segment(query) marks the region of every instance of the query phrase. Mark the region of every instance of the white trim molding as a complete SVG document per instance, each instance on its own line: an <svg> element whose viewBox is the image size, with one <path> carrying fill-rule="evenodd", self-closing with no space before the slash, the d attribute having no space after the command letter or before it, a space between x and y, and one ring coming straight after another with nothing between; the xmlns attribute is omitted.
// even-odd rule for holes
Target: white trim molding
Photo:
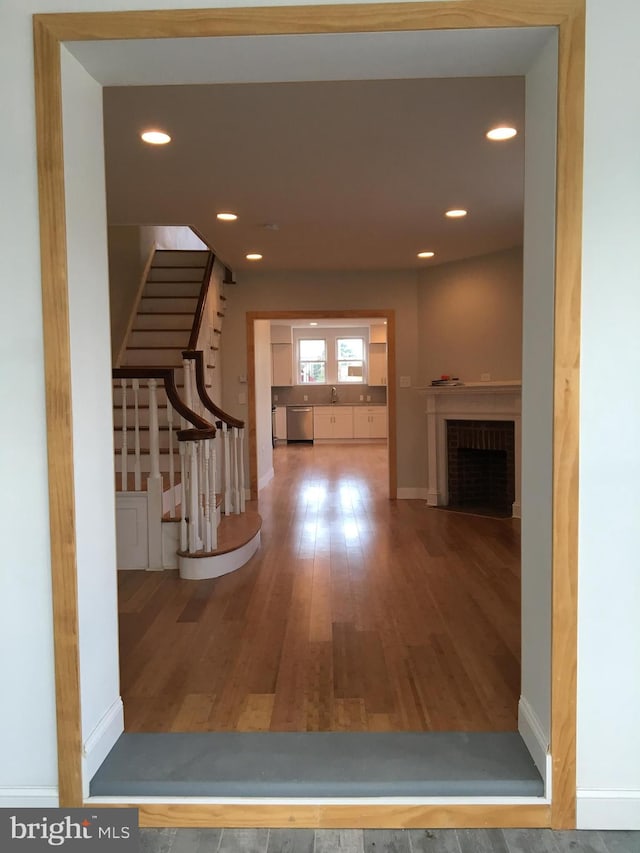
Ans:
<svg viewBox="0 0 640 853"><path fill-rule="evenodd" d="M429 386L417 389L427 397L427 474L428 488L426 500L430 506L448 506L447 421L451 419L462 420L478 420L511 421L514 425L515 457L514 461L515 497L512 507L512 517L520 517L521 507L521 382L517 380L507 380L499 382L471 383L458 386Z"/></svg>
<svg viewBox="0 0 640 853"><path fill-rule="evenodd" d="M88 796L89 784L92 778L124 730L124 713L122 700L119 695L99 721L84 743L82 752L83 774L83 783L85 796Z"/></svg>
<svg viewBox="0 0 640 853"><path fill-rule="evenodd" d="M274 477L274 471L273 467L263 474L258 483L258 491L262 490ZM245 499L247 494L247 490L245 490ZM250 498L250 489L248 493Z"/></svg>
<svg viewBox="0 0 640 853"><path fill-rule="evenodd" d="M536 713L526 698L521 696L518 705L518 730L545 784L545 795L550 799L551 791L551 765L549 751L549 739Z"/></svg>
<svg viewBox="0 0 640 853"><path fill-rule="evenodd" d="M640 830L640 790L626 789L591 789L577 788L577 808L576 823L578 829L593 830Z"/></svg>
<svg viewBox="0 0 640 853"><path fill-rule="evenodd" d="M40 787L32 786L17 786L15 787L0 787L0 809L8 808L12 809L23 808L57 808L59 804L58 788L54 786L44 786Z"/></svg>

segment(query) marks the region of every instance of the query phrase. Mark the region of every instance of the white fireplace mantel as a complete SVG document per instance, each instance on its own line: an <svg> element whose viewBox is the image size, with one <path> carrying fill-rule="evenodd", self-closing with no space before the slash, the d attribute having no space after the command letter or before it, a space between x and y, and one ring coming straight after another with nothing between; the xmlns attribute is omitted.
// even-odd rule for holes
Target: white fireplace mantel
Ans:
<svg viewBox="0 0 640 853"><path fill-rule="evenodd" d="M521 516L521 383L517 381L504 381L454 386L429 386L418 390L427 397L427 480L428 488L427 503L432 506L446 506L448 502L448 486L446 420L487 420L510 421L514 422L515 464L515 499L512 510L513 517Z"/></svg>

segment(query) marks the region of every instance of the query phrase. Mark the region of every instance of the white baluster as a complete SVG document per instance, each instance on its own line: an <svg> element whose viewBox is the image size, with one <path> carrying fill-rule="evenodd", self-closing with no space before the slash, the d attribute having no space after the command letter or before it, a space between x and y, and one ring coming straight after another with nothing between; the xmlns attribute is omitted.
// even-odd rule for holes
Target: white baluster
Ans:
<svg viewBox="0 0 640 853"><path fill-rule="evenodd" d="M154 569L161 569L163 564L162 547L162 518L163 514L162 495L162 478L160 472L159 432L157 396L157 380L151 378L148 382L149 416L149 436L150 474L147 481L148 528L149 536L149 568Z"/></svg>
<svg viewBox="0 0 640 853"><path fill-rule="evenodd" d="M238 443L238 428L232 427L232 434L233 456L233 510L235 514L240 514L241 510L241 505L239 485Z"/></svg>
<svg viewBox="0 0 640 853"><path fill-rule="evenodd" d="M122 435L121 458L121 491L128 491L128 447L127 424L127 380L122 378L121 382L122 396L121 400L122 412Z"/></svg>
<svg viewBox="0 0 640 853"><path fill-rule="evenodd" d="M210 468L209 479L209 502L211 514L211 541L210 550L215 550L217 547L217 518L216 495L216 447L215 440L209 440L210 446L210 455L209 464Z"/></svg>
<svg viewBox="0 0 640 853"><path fill-rule="evenodd" d="M231 514L232 510L231 501L231 492L230 473L231 471L230 456L229 434L227 425L224 421L222 425L224 456L223 474L224 476L224 514Z"/></svg>
<svg viewBox="0 0 640 853"><path fill-rule="evenodd" d="M151 378L148 385L149 399L149 437L150 469L151 477L156 478L160 477L159 450L159 430L158 417L157 394L157 381Z"/></svg>
<svg viewBox="0 0 640 853"><path fill-rule="evenodd" d="M187 407L193 410L192 400L193 400L192 386L191 359L183 359L183 372L184 382L185 400Z"/></svg>
<svg viewBox="0 0 640 853"><path fill-rule="evenodd" d="M139 411L138 403L139 391L139 380L135 379L132 382L134 405L134 487L135 491L141 491L141 461Z"/></svg>
<svg viewBox="0 0 640 853"><path fill-rule="evenodd" d="M198 463L196 442L189 441L187 445L187 450L189 461L189 520L188 524L189 552L194 554L198 549L198 521L199 517L198 498L199 491L198 484Z"/></svg>
<svg viewBox="0 0 640 853"><path fill-rule="evenodd" d="M240 511L245 513L245 504L246 500L245 493L245 480L244 457L244 428L239 428L239 445L238 449L239 457L239 478L240 500Z"/></svg>
<svg viewBox="0 0 640 853"><path fill-rule="evenodd" d="M183 553L187 553L188 536L186 516L188 503L187 491L186 468L185 460L186 452L185 442L179 442L180 470L180 504L181 508L180 529L180 549Z"/></svg>
<svg viewBox="0 0 640 853"><path fill-rule="evenodd" d="M204 442L203 454L202 454L204 466L203 489L204 539L205 537L205 550L210 552L212 548L212 529L211 506L210 483L211 472L210 465L210 446L211 442L207 438Z"/></svg>
<svg viewBox="0 0 640 853"><path fill-rule="evenodd" d="M166 411L167 415L168 431L169 468L170 509L169 507L170 518L175 519L176 515L175 481L174 458L173 427L173 407L167 398L167 407Z"/></svg>
<svg viewBox="0 0 640 853"><path fill-rule="evenodd" d="M204 452L204 444L207 442L197 441L198 463L198 483L199 487L198 494L199 522L199 536L204 544L206 527L205 520L205 472L208 467L205 463Z"/></svg>

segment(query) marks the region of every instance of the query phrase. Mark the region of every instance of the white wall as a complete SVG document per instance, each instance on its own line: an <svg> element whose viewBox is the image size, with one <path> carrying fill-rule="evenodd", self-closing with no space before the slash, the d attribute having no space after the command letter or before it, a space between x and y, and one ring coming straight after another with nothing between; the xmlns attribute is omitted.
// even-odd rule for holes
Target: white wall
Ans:
<svg viewBox="0 0 640 853"><path fill-rule="evenodd" d="M640 4L634 0L589 0L587 23L582 320L578 702L578 815L581 826L640 828L640 441L640 393L638 383L640 372L640 265L637 246L640 233L640 98L638 91L640 64L637 35L640 30Z"/></svg>
<svg viewBox="0 0 640 853"><path fill-rule="evenodd" d="M270 322L266 320L257 320L254 324L254 358L255 380L255 401L256 409L255 414L257 461L257 480L259 489L266 485L273 477L273 462L271 404L271 341ZM240 394L248 394L247 386Z"/></svg>
<svg viewBox="0 0 640 853"><path fill-rule="evenodd" d="M87 74L75 58L62 49L63 113L70 330L71 339L73 434L81 686L85 789L88 794L88 783L123 729L123 712L119 692L117 599L115 532L115 502L113 482L113 438L110 342L108 316L108 272L101 87Z"/></svg>
<svg viewBox="0 0 640 853"><path fill-rule="evenodd" d="M637 243L639 186L637 84L640 72L635 36L640 28L640 5L634 0L587 0L587 61L582 400L578 748L579 815L581 823L639 825L640 747L638 736L640 619L637 561L638 463L636 432L639 399L633 385L640 370L636 323L639 309ZM5 418L1 447L4 488L0 502L3 547L0 610L3 648L20 650L0 657L0 678L5 699L0 705L0 795L2 806L16 801L36 805L56 792L56 764L44 403L33 87L31 14L36 12L175 7L175 0L24 0L5 0L0 6L0 79L2 83L4 131L0 138L0 176L4 194L12 205L0 205L0 251L6 270L19 271L19 278L3 277L0 346L3 391L21 400L20 429ZM215 0L189 0L192 7L216 6ZM631 439L631 451L623 451L625 437ZM606 442L616 421L615 440ZM268 5L254 0L249 5Z"/></svg>

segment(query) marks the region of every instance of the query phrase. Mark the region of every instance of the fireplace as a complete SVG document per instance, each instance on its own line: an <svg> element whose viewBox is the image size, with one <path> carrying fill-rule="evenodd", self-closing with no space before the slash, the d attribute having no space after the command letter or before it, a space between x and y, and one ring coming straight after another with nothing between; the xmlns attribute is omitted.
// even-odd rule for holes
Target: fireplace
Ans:
<svg viewBox="0 0 640 853"><path fill-rule="evenodd" d="M520 518L520 469L521 383L515 381L469 384L458 386L438 386L421 389L427 398L427 503L433 506L448 506L458 502L470 503L477 500L477 495L465 491L461 497L457 475L450 481L449 473L458 474L461 463L466 466L465 489L470 486L471 481L490 480L496 488L506 480L506 492L500 500L508 503L507 514ZM449 430L455 436L454 424L458 434L455 455L449 458Z"/></svg>
<svg viewBox="0 0 640 853"><path fill-rule="evenodd" d="M447 465L449 506L470 510L483 511L502 516L510 516L515 498L515 458L514 423L509 421L456 420L446 420L447 432Z"/></svg>

